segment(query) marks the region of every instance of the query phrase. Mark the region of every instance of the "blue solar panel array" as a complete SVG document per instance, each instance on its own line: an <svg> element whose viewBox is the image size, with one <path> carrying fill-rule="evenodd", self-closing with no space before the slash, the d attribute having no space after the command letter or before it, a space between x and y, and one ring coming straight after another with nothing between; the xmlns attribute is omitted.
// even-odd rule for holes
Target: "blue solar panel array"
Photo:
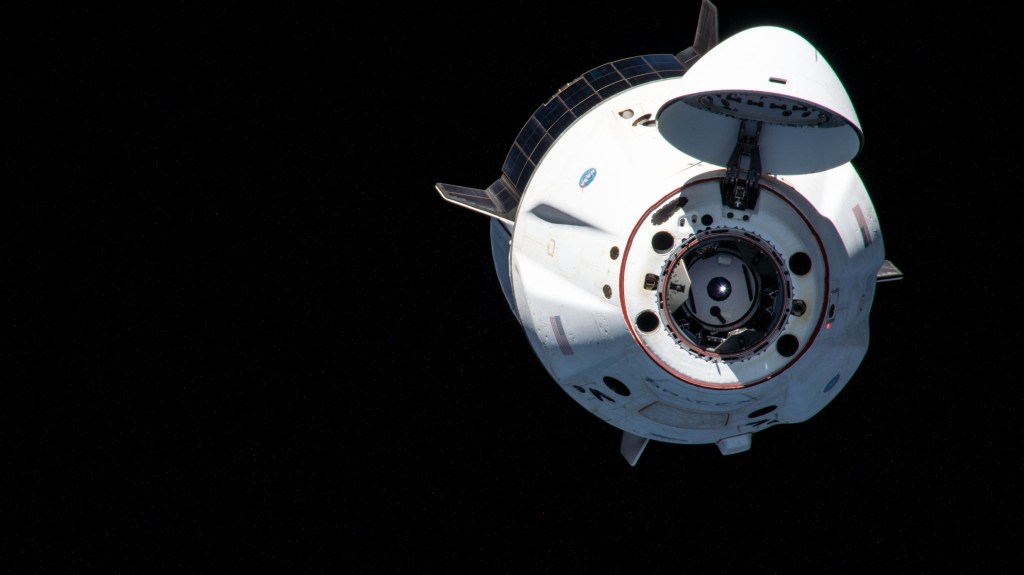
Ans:
<svg viewBox="0 0 1024 575"><path fill-rule="evenodd" d="M655 80L682 76L687 68L673 55L647 55L628 58L603 65L589 71L561 90L547 102L539 107L520 132L507 156L502 169L504 175L515 187L518 192L515 196L520 196L541 159L556 139L578 118L604 100L629 88Z"/></svg>

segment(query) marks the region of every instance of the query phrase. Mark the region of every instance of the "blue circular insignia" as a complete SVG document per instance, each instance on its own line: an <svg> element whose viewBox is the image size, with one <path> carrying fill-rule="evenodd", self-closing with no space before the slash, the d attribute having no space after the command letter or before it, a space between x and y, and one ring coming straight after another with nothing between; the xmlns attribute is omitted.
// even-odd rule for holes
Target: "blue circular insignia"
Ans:
<svg viewBox="0 0 1024 575"><path fill-rule="evenodd" d="M580 178L579 182L579 186L581 189L586 187L593 182L596 177L597 172L595 168L590 168L584 172Z"/></svg>

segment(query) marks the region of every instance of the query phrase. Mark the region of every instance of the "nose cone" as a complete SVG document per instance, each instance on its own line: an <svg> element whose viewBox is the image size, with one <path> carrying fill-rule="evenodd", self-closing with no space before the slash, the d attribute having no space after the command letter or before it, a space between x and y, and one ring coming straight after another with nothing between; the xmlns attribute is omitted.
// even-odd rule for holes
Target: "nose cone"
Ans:
<svg viewBox="0 0 1024 575"><path fill-rule="evenodd" d="M830 66L811 44L793 32L778 27L757 27L742 32L722 42L701 58L682 78L683 92L658 112L658 131L674 147L705 162L725 167L735 147L742 119L762 123L759 145L763 172L781 175L794 175L825 171L852 160L862 147L862 132L853 106L842 84Z"/></svg>

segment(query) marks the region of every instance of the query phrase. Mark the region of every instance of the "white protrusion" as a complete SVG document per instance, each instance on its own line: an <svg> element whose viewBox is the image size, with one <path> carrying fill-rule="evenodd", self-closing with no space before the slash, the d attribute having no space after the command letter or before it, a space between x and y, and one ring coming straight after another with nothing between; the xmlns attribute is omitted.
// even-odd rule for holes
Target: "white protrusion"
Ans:
<svg viewBox="0 0 1024 575"><path fill-rule="evenodd" d="M741 435L724 438L720 440L716 443L722 455L730 455L743 452L749 450L752 444L752 433L746 433Z"/></svg>
<svg viewBox="0 0 1024 575"><path fill-rule="evenodd" d="M623 432L622 440L620 447L620 451L630 465L634 467L650 439L635 435L628 432Z"/></svg>

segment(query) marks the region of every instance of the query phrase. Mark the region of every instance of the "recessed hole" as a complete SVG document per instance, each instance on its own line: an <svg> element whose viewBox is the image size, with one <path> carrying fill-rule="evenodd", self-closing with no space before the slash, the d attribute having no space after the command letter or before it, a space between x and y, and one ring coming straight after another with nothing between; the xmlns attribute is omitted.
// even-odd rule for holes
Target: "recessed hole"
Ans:
<svg viewBox="0 0 1024 575"><path fill-rule="evenodd" d="M786 79L774 77L769 77L769 81L773 83L783 84L787 84L788 81Z"/></svg>
<svg viewBox="0 0 1024 575"><path fill-rule="evenodd" d="M608 285L604 285L602 289L602 291L606 299L610 299L612 296L612 288Z"/></svg>
<svg viewBox="0 0 1024 575"><path fill-rule="evenodd" d="M624 118L625 119L630 119L634 116L634 112L630 109L627 109L620 112L619 113L620 117Z"/></svg>
<svg viewBox="0 0 1024 575"><path fill-rule="evenodd" d="M748 418L754 418L762 416L772 412L778 408L774 405L764 407L760 408L752 412L748 416Z"/></svg>
<svg viewBox="0 0 1024 575"><path fill-rule="evenodd" d="M624 383L617 379L612 377L607 376L603 378L604 384L613 392L621 396L629 396L630 392L629 388Z"/></svg>
<svg viewBox="0 0 1024 575"><path fill-rule="evenodd" d="M799 276L805 275L807 273L811 270L812 264L810 257L804 252L799 252L790 257L789 262L789 269L795 274Z"/></svg>
<svg viewBox="0 0 1024 575"><path fill-rule="evenodd" d="M635 120L632 125L635 126L639 125L639 124L647 122L651 118L651 114L644 114Z"/></svg>
<svg viewBox="0 0 1024 575"><path fill-rule="evenodd" d="M660 322L657 314L649 310L641 312L636 318L635 321L637 328L644 332L650 332L658 328L660 324Z"/></svg>
<svg viewBox="0 0 1024 575"><path fill-rule="evenodd" d="M790 357L795 354L799 347L799 341L793 334L785 334L777 340L776 347L777 351L784 357Z"/></svg>
<svg viewBox="0 0 1024 575"><path fill-rule="evenodd" d="M701 223L706 226L710 226L713 223L714 219L710 214L706 214L701 217Z"/></svg>
<svg viewBox="0 0 1024 575"><path fill-rule="evenodd" d="M672 247L674 243L674 239L671 233L665 231L661 231L652 236L652 246L655 251L660 252L666 251Z"/></svg>
<svg viewBox="0 0 1024 575"><path fill-rule="evenodd" d="M828 311L828 317L830 321L834 318L836 309L835 304L831 304Z"/></svg>
<svg viewBox="0 0 1024 575"><path fill-rule="evenodd" d="M616 260L619 256L620 252L619 248L616 246L611 248L609 253L610 257L612 260Z"/></svg>

